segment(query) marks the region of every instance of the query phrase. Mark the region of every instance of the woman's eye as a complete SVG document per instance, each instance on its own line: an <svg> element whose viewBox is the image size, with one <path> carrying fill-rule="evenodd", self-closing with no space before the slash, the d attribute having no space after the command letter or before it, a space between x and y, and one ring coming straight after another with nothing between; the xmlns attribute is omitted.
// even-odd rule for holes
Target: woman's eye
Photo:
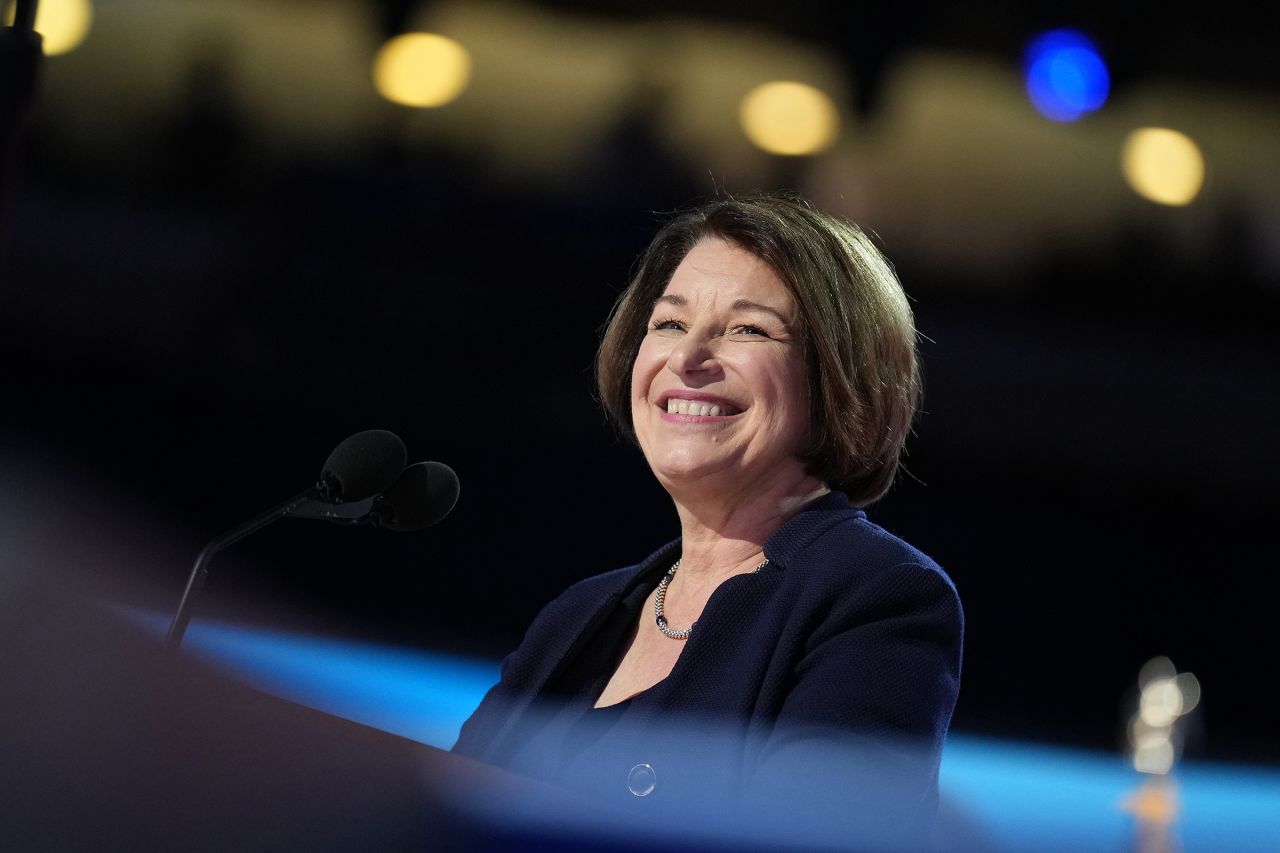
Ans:
<svg viewBox="0 0 1280 853"><path fill-rule="evenodd" d="M683 325L680 321L674 320L657 320L652 323L651 328L654 330L683 330Z"/></svg>
<svg viewBox="0 0 1280 853"><path fill-rule="evenodd" d="M768 333L759 327L748 325L736 327L735 333L742 334L768 337Z"/></svg>

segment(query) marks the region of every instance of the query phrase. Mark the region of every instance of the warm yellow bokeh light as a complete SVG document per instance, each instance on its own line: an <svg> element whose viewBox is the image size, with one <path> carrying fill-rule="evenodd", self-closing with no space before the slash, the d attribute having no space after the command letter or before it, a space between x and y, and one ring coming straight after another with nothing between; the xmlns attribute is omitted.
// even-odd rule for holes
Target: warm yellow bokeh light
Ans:
<svg viewBox="0 0 1280 853"><path fill-rule="evenodd" d="M461 44L445 36L427 33L406 33L390 39L379 51L374 61L373 76L376 88L382 96L396 103L416 107L439 107L456 99L468 84L471 73L471 56Z"/></svg>
<svg viewBox="0 0 1280 853"><path fill-rule="evenodd" d="M1122 157L1122 168L1124 176L1133 190L1141 196L1157 203L1172 206L1182 206L1192 202L1204 184L1205 166L1203 155L1194 141L1178 131L1162 128L1141 128L1130 133L1124 145Z"/></svg>
<svg viewBox="0 0 1280 853"><path fill-rule="evenodd" d="M36 8L35 30L42 35L43 54L50 56L68 53L80 45L86 39L92 24L93 12L90 0L40 0ZM16 2L10 1L5 6L5 22L12 26L16 11Z"/></svg>
<svg viewBox="0 0 1280 853"><path fill-rule="evenodd" d="M1159 781L1149 780L1132 793L1125 797L1119 806L1125 811L1135 816L1141 824L1146 824L1149 832L1152 825L1159 827L1167 827L1178 817L1179 811L1177 788L1171 781L1161 776ZM1153 849L1171 849L1160 845L1153 845Z"/></svg>
<svg viewBox="0 0 1280 853"><path fill-rule="evenodd" d="M745 135L756 145L769 153L792 156L814 154L829 148L836 140L839 130L839 115L836 106L826 94L807 84L788 81L775 81L756 87L743 98L738 112Z"/></svg>

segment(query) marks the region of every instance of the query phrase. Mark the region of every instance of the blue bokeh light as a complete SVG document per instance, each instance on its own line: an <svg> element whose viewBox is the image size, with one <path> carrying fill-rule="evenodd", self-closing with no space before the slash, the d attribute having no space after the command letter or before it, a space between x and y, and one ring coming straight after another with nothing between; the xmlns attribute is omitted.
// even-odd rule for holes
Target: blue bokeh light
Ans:
<svg viewBox="0 0 1280 853"><path fill-rule="evenodd" d="M1025 70L1028 95L1036 109L1043 115L1055 121L1073 121L1100 108L1106 102L1110 89L1110 74L1097 48L1089 38L1077 30L1060 29L1044 33L1033 40L1026 51Z"/></svg>

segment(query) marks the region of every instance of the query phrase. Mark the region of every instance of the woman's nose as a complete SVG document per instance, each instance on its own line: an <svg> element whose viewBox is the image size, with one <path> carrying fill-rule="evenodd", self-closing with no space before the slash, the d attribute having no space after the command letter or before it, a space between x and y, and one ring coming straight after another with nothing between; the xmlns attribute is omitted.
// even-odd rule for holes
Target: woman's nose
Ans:
<svg viewBox="0 0 1280 853"><path fill-rule="evenodd" d="M719 370L719 364L710 338L703 335L690 334L685 335L672 349L668 361L668 368L679 375L713 372Z"/></svg>

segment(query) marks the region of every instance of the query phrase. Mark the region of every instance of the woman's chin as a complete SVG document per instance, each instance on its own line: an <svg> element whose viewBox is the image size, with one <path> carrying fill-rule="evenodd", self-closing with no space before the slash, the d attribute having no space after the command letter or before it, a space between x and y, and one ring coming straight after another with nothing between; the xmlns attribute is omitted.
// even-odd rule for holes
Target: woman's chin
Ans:
<svg viewBox="0 0 1280 853"><path fill-rule="evenodd" d="M720 481L733 479L734 466L722 459L714 460L678 457L674 459L667 459L658 464L651 464L652 471L661 484L669 491L676 489L684 490L700 488L715 489Z"/></svg>

